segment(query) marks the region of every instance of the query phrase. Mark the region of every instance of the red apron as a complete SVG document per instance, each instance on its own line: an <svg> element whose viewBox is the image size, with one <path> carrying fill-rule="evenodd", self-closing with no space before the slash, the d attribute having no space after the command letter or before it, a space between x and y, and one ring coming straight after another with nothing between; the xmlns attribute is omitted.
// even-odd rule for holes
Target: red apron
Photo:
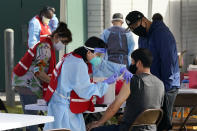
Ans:
<svg viewBox="0 0 197 131"><path fill-rule="evenodd" d="M94 104L92 102L93 97L89 100L84 99L79 97L74 91L73 89L70 94L70 109L72 113L82 113L86 111L87 110L92 111L93 113L94 109ZM64 61L68 55L72 54L70 53L69 54L65 54L59 63L58 63L53 71L50 83L47 89L46 95L45 95L44 99L48 102L49 102L51 98L57 87L58 82L58 78L61 72L62 64L63 66ZM75 57L81 58L81 56L72 53ZM65 97L58 93L60 96L66 99Z"/></svg>
<svg viewBox="0 0 197 131"><path fill-rule="evenodd" d="M41 27L40 36L40 41L44 38L48 36L49 35L51 35L51 31L49 26L45 24L44 25L42 21L38 16L34 17L39 21Z"/></svg>
<svg viewBox="0 0 197 131"><path fill-rule="evenodd" d="M36 55L37 51L37 46L41 43L49 43L49 44L51 47L51 57L49 67L47 74L50 75L51 75L53 70L55 67L56 62L55 51L54 49L51 41L50 38L46 38L44 39L43 39L34 46L33 47L28 49L25 54L15 67L14 66L13 72L18 76L23 76L29 69ZM46 90L48 86L48 83L43 82L42 86L43 88L43 97L45 94Z"/></svg>

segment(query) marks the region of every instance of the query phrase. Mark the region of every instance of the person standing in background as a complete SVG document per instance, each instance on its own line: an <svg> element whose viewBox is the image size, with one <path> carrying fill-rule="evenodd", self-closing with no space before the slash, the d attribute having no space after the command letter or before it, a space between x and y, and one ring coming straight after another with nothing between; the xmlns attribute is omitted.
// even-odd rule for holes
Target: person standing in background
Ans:
<svg viewBox="0 0 197 131"><path fill-rule="evenodd" d="M113 26L109 28L104 30L101 36L101 39L107 44L108 48L107 50L108 60L115 63L127 65L127 66L131 64L130 56L134 48L135 43L134 42L132 35L130 31L126 31L126 29L122 27L123 22L124 24L123 15L120 13L115 13L112 18L112 22Z"/></svg>
<svg viewBox="0 0 197 131"><path fill-rule="evenodd" d="M159 13L155 13L152 18L152 21L159 20L159 21L163 21L163 18L161 14Z"/></svg>
<svg viewBox="0 0 197 131"><path fill-rule="evenodd" d="M54 13L52 18L49 23L49 26L52 32L55 31L58 25L59 21L57 17L56 16L55 12L55 8L52 8Z"/></svg>
<svg viewBox="0 0 197 131"><path fill-rule="evenodd" d="M124 24L123 15L120 13L114 13L112 17L112 22L113 26L104 30L101 36L101 38L107 45L108 46L106 55L104 57L105 62L101 63L100 67L93 67L93 76L99 78L97 77L103 78L111 76L113 73L113 68L119 68L124 66L128 66L131 64L131 60L129 56L130 56L134 48L135 43L134 42L133 37L130 31L128 31L124 28L122 26L123 22ZM114 86L115 86L115 93L116 95L119 93L121 86L122 88L123 81L118 79ZM110 68L105 68L108 67Z"/></svg>
<svg viewBox="0 0 197 131"><path fill-rule="evenodd" d="M72 41L72 35L66 24L62 22L60 22L58 27L57 28L52 34L52 35L47 37L36 44L31 48L28 49L23 57L14 68L12 78L12 84L15 88L15 89L19 94L24 114L28 114L37 115L37 111L27 110L25 110L25 105L30 104L34 104L38 101L36 100L42 98L45 94L47 88L50 81L53 70L55 68L56 62L55 50L60 50L65 48L63 47ZM30 126L32 127L27 127L28 130L33 131L37 131L37 126Z"/></svg>
<svg viewBox="0 0 197 131"><path fill-rule="evenodd" d="M101 82L91 83L88 71L88 67L87 63L94 65L100 64L101 61L99 57L100 55L106 47L105 43L100 39L96 37L90 37L85 43L85 45L80 47L76 49L72 52L68 54L65 54L61 61L57 65L53 72L51 80L44 98L48 103L48 116L54 116L54 122L46 123L44 129L45 130L56 129L61 128L65 128L69 129L73 131L86 131L85 124L83 116L83 112L87 110L94 111L94 106L92 102L91 97L95 95L101 97L105 94L108 89L108 85L115 82L118 75L116 73L112 76L105 80Z"/></svg>
<svg viewBox="0 0 197 131"><path fill-rule="evenodd" d="M164 112L163 118L158 127L158 131L167 130L173 129L172 128L172 115L173 105L178 92L178 90L180 87L180 73L179 69L177 51L175 38L167 26L160 20L156 20L152 22L147 19L141 12L137 11L131 11L126 17L126 22L128 26L132 32L139 36L138 44L139 48L147 48L152 52L153 56L153 62L151 68L151 73L156 76L161 80L163 81L165 87L165 91L164 104L162 108Z"/></svg>
<svg viewBox="0 0 197 131"><path fill-rule="evenodd" d="M51 34L51 30L49 26L49 23L52 18L53 18L54 12L53 8L48 6L45 7L44 6L42 10L41 10L39 15L37 15L30 20L28 28L28 47L30 48L32 47L39 41L43 38L44 38Z"/></svg>

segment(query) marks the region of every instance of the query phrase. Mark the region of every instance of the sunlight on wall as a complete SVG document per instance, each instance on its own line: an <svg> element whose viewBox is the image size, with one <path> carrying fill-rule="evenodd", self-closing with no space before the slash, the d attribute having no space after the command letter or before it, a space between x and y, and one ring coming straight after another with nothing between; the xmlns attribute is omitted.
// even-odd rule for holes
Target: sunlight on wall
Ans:
<svg viewBox="0 0 197 131"><path fill-rule="evenodd" d="M111 17L112 19L112 15L115 13L122 13L125 20L126 15L130 12L134 10L137 10L141 12L146 16L147 16L148 10L148 0L126 0L122 1L118 0L111 0ZM135 45L134 49L138 48L138 36L136 36L136 35L132 33L134 38L135 44ZM127 26L125 22L124 21L123 27L127 28Z"/></svg>
<svg viewBox="0 0 197 131"><path fill-rule="evenodd" d="M159 13L163 16L164 22L170 29L173 33L175 36L177 43L180 43L180 4L180 0L152 0L152 13L151 18L154 13ZM114 13L118 13L118 12L123 14L125 20L126 15L131 11L136 10L137 10L143 13L145 17L148 17L148 9L149 3L147 3L151 1L147 0L126 0L122 1L118 0L111 0L111 14L110 18L112 18L112 16ZM138 36L132 33L134 38L135 44L136 42L134 49L138 48ZM127 28L126 22L125 24L124 22L123 27ZM151 19L150 19L151 21L153 20ZM179 45L178 48L179 50Z"/></svg>
<svg viewBox="0 0 197 131"><path fill-rule="evenodd" d="M137 10L143 13L146 18L148 14L148 0L133 0L132 5L132 10ZM133 33L134 41L135 41L135 45L134 49L137 49L138 47L138 36Z"/></svg>
<svg viewBox="0 0 197 131"><path fill-rule="evenodd" d="M169 22L169 1L167 0L153 0L152 10L152 14L156 13L160 13L163 17L165 23L168 24Z"/></svg>
<svg viewBox="0 0 197 131"><path fill-rule="evenodd" d="M124 18L123 17L124 21L125 21L125 19L126 15L130 12L132 8L131 9L132 4L131 6L132 3L131 0L130 1L128 0L121 1L119 0L112 0L111 3L111 17L112 19L112 15L115 13L122 13ZM123 27L127 28L127 27L126 23L124 22Z"/></svg>

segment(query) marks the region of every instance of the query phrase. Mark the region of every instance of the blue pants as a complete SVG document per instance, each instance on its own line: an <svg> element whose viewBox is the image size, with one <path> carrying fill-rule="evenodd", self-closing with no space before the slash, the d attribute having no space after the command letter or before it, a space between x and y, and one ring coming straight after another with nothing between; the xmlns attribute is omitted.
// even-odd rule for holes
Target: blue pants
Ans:
<svg viewBox="0 0 197 131"><path fill-rule="evenodd" d="M30 104L35 104L37 101L37 96L35 95L30 95L20 94L19 92L20 98L20 99L22 106L24 114L26 114L37 115L38 113L38 111L29 110L25 110L25 105ZM27 127L26 128L27 131L38 131L38 127L36 124L35 126L31 126Z"/></svg>

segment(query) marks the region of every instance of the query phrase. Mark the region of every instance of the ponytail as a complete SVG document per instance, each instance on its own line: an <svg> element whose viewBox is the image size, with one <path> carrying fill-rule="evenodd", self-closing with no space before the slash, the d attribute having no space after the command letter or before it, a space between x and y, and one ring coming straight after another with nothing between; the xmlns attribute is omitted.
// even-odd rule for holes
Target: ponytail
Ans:
<svg viewBox="0 0 197 131"><path fill-rule="evenodd" d="M71 31L67 28L67 24L63 22L59 22L57 29L53 32L51 36L53 37L57 32L58 36L64 38L62 37L67 37L68 38L68 42L71 42L72 40L72 35Z"/></svg>

